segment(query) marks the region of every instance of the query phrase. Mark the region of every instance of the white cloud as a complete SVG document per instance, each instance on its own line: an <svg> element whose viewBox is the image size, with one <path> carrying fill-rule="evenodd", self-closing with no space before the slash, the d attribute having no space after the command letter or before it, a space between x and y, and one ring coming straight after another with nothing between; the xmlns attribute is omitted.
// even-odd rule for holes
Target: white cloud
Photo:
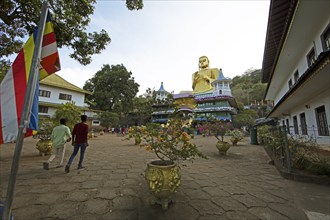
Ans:
<svg viewBox="0 0 330 220"><path fill-rule="evenodd" d="M191 74L198 70L198 58L203 55L209 56L210 68L222 68L226 77L233 77L242 73L251 67L261 68L269 6L269 1L144 1L145 5L141 11L128 11L123 1L97 1L95 13L91 19L90 30L97 31L104 28L113 40L101 54L93 56L93 63L87 66L82 66L68 57L68 53L64 50L61 56L62 70L59 74L67 80L81 87L90 78L105 64L115 65L122 64L133 73L136 82L140 84L140 94L144 93L148 87L158 89L161 82L164 82L165 89L177 93L183 90L191 90Z"/></svg>
<svg viewBox="0 0 330 220"><path fill-rule="evenodd" d="M70 67L66 68L62 68L59 72L55 73L57 74L69 82L81 88L83 87L86 81L92 77L93 77L96 72L95 70L91 69L84 68L78 67Z"/></svg>

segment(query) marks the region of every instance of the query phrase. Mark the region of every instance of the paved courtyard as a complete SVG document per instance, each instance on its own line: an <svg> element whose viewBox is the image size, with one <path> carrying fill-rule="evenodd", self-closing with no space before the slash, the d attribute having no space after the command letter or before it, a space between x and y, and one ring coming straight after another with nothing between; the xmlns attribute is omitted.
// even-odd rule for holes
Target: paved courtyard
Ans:
<svg viewBox="0 0 330 220"><path fill-rule="evenodd" d="M251 219L296 220L330 220L330 187L326 186L289 181L281 177L275 167L269 164L269 158L261 146L248 144L248 139L238 145L230 148L227 156L220 156L215 146L216 139L212 137L205 138L198 136L193 140L210 159L197 159L193 163L185 162L181 169L182 175L182 183L174 197L176 201L165 211L158 205L149 205L150 198L144 177L144 170L148 161L155 159L154 155L134 145L132 141L124 141L122 137L106 133L105 135L92 139L86 152L85 163L86 168L80 171L76 169L78 160L77 156L69 174L65 174L64 168L53 168L47 171L42 168L42 162L48 159L48 156L40 156L35 146L36 140L32 138L25 139L16 186L12 212L16 220L43 219L51 220L60 219L108 219L121 220L125 219L154 220L158 219L183 220ZM5 199L12 157L15 144L0 145L0 170L1 202ZM67 145L66 161L72 151L72 146Z"/></svg>

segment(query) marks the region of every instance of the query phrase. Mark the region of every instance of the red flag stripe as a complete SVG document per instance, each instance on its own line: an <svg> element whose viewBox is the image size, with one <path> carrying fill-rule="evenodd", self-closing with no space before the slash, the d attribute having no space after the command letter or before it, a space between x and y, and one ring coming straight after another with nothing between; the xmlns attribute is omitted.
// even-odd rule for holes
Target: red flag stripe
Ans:
<svg viewBox="0 0 330 220"><path fill-rule="evenodd" d="M42 45L43 47L49 44L56 42L56 40L54 32L52 32L43 36L43 41Z"/></svg>
<svg viewBox="0 0 330 220"><path fill-rule="evenodd" d="M27 82L27 77L25 67L24 55L23 48L19 53L12 66L15 93L16 103L16 108L18 120L17 119L18 124L20 119L23 108L26 90Z"/></svg>

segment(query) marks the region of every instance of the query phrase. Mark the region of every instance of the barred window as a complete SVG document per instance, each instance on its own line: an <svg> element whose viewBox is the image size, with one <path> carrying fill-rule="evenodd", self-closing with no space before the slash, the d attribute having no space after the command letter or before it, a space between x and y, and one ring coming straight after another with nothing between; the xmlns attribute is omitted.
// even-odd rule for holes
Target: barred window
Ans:
<svg viewBox="0 0 330 220"><path fill-rule="evenodd" d="M72 95L60 93L59 95L59 99L63 100L67 100L71 101L72 97Z"/></svg>
<svg viewBox="0 0 330 220"><path fill-rule="evenodd" d="M298 80L299 78L299 73L297 70L294 74L294 82L295 84Z"/></svg>
<svg viewBox="0 0 330 220"><path fill-rule="evenodd" d="M321 136L329 136L329 132L328 128L327 119L326 115L325 108L324 106L321 106L315 109L316 120L317 122L318 134Z"/></svg>
<svg viewBox="0 0 330 220"><path fill-rule="evenodd" d="M39 90L39 96L42 97L48 97L49 99L51 92L49 91L43 90Z"/></svg>
<svg viewBox="0 0 330 220"><path fill-rule="evenodd" d="M299 134L298 126L297 117L298 116L293 116L294 130L295 134Z"/></svg>
<svg viewBox="0 0 330 220"><path fill-rule="evenodd" d="M302 133L303 135L307 135L307 126L305 113L301 113L300 116L300 120Z"/></svg>
<svg viewBox="0 0 330 220"><path fill-rule="evenodd" d="M330 25L329 23L326 29L321 36L321 40L324 51L330 50Z"/></svg>
<svg viewBox="0 0 330 220"><path fill-rule="evenodd" d="M42 113L48 113L48 107L44 106L39 106L39 111L37 112Z"/></svg>
<svg viewBox="0 0 330 220"><path fill-rule="evenodd" d="M289 119L286 119L287 133L290 133L290 128Z"/></svg>
<svg viewBox="0 0 330 220"><path fill-rule="evenodd" d="M310 66L315 62L316 58L316 56L314 48L312 48L310 52L309 52L307 56L307 60L308 66Z"/></svg>
<svg viewBox="0 0 330 220"><path fill-rule="evenodd" d="M288 82L289 90L292 86L292 80L291 78Z"/></svg>

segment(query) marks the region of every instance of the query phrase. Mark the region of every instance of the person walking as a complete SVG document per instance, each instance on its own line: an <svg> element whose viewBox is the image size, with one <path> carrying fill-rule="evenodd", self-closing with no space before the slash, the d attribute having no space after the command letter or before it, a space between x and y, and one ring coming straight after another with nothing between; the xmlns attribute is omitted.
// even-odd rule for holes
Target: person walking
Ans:
<svg viewBox="0 0 330 220"><path fill-rule="evenodd" d="M86 123L87 119L87 115L81 115L81 122L75 125L73 129L72 136L72 144L74 147L74 149L65 168L65 172L68 173L70 172L70 167L73 161L79 150L80 148L80 158L78 164L78 169L80 169L84 168L83 164L84 156L86 148L88 145L88 133L89 127Z"/></svg>
<svg viewBox="0 0 330 220"><path fill-rule="evenodd" d="M52 145L52 152L50 157L47 161L43 163L43 167L45 170L49 170L49 166L52 161L58 156L60 157L58 166L56 166L56 168L63 167L63 163L65 152L65 144L71 140L71 133L69 127L66 126L66 119L62 118L61 120L60 118L60 125L53 128L51 135Z"/></svg>

